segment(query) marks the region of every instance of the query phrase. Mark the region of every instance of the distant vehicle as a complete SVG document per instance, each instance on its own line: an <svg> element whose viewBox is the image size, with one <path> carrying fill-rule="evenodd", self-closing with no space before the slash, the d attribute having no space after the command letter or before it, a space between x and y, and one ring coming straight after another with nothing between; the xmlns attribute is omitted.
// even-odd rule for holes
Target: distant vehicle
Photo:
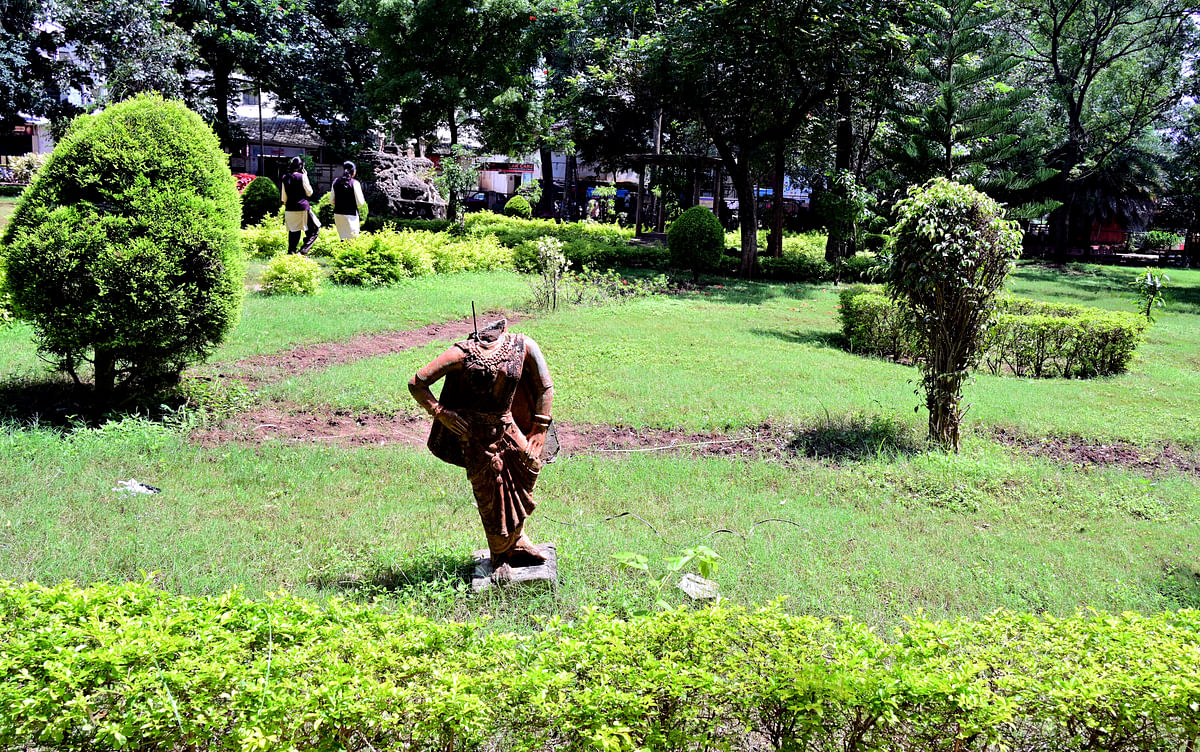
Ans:
<svg viewBox="0 0 1200 752"><path fill-rule="evenodd" d="M464 199L464 207L465 211L481 211L489 208L489 200L486 192L479 191Z"/></svg>

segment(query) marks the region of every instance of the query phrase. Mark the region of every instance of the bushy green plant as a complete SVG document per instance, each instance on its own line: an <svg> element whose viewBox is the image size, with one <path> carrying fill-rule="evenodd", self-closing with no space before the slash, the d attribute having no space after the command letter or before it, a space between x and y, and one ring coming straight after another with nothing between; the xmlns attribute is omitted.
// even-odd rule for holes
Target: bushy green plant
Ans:
<svg viewBox="0 0 1200 752"><path fill-rule="evenodd" d="M27 185L32 183L36 175L49 159L49 155L45 153L30 153L13 159L10 165L13 182Z"/></svg>
<svg viewBox="0 0 1200 752"><path fill-rule="evenodd" d="M1145 251L1158 252L1170 250L1179 246L1184 242L1184 238L1174 232L1162 230L1152 230L1144 234L1141 240L1140 248Z"/></svg>
<svg viewBox="0 0 1200 752"><path fill-rule="evenodd" d="M323 228L334 228L334 208L328 192L324 192L317 202L315 208L318 220Z"/></svg>
<svg viewBox="0 0 1200 752"><path fill-rule="evenodd" d="M150 392L176 379L187 364L205 357L235 324L241 304L244 267L238 233L240 206L227 159L211 129L183 104L147 94L109 107L99 114L79 119L71 126L29 188L5 230L6 287L12 294L14 313L32 323L41 353L79 380L84 363L91 364L97 401L104 404Z"/></svg>
<svg viewBox="0 0 1200 752"><path fill-rule="evenodd" d="M265 222L243 228L240 235L243 248L247 257L256 258L270 258L286 252L288 240L286 228L281 218L268 218ZM323 236L318 236L318 243Z"/></svg>
<svg viewBox="0 0 1200 752"><path fill-rule="evenodd" d="M667 245L672 264L677 267L692 270L694 280L698 280L700 272L714 268L719 260L724 247L725 232L716 216L706 207L695 206L685 211L669 226L667 233Z"/></svg>
<svg viewBox="0 0 1200 752"><path fill-rule="evenodd" d="M261 279L261 292L267 295L312 295L317 293L321 274L321 267L315 260L296 254L283 254L272 259L263 273Z"/></svg>
<svg viewBox="0 0 1200 752"><path fill-rule="evenodd" d="M1156 270L1148 270L1143 273L1139 273L1131 283L1139 309L1149 323L1154 321L1154 308L1164 306L1165 295L1164 294L1165 284L1170 278L1166 275Z"/></svg>
<svg viewBox="0 0 1200 752"><path fill-rule="evenodd" d="M473 236L459 237L451 234L414 231L394 231L385 229L374 233L364 233L352 240L334 245L330 253L333 263L332 280L341 284L372 285L387 285L408 277L418 277L433 274L513 268L513 252L489 236Z"/></svg>
<svg viewBox="0 0 1200 752"><path fill-rule="evenodd" d="M961 390L968 373L981 357L981 345L993 301L1021 250L1021 233L1015 222L1005 220L1002 206L974 188L938 177L921 186L909 189L908 197L895 205L897 221L892 229L889 250L894 260L887 270L890 293L911 311L918 330L918 359L929 417L929 439L956 452L960 446Z"/></svg>
<svg viewBox="0 0 1200 752"><path fill-rule="evenodd" d="M544 237L536 241L536 269L538 276L531 282L534 294L533 305L544 310L556 310L558 303L561 284L570 264L563 251L563 243L555 238Z"/></svg>
<svg viewBox="0 0 1200 752"><path fill-rule="evenodd" d="M195 597L172 595L143 583L53 586L0 582L0 617L7 628L0 642L0 744L6 748L243 750L250 749L539 749L662 750L734 748L751 737L776 750L1110 750L1152 752L1187 749L1200 727L1195 688L1200 682L1200 610L1150 615L1091 613L1062 617L1000 611L978 620L935 621L916 615L887 639L859 622L786 614L777 606L661 610L623 619L592 610L569 620L553 616L534 634L520 636L337 600L319 604L285 593L257 602L238 591ZM713 566L718 553L698 546L669 564L675 568ZM629 576L644 577L650 562L627 556Z"/></svg>
<svg viewBox="0 0 1200 752"><path fill-rule="evenodd" d="M276 214L281 209L280 188L268 176L259 176L250 182L241 195L242 209L241 226L245 227L261 224L263 220Z"/></svg>
<svg viewBox="0 0 1200 752"><path fill-rule="evenodd" d="M503 209L505 215L525 219L531 219L532 215L532 208L528 200L523 196L518 194L510 198L506 203Z"/></svg>
<svg viewBox="0 0 1200 752"><path fill-rule="evenodd" d="M0 328L7 326L12 323L15 319L12 314L10 294L5 290L3 264L0 263ZM3 262L2 248L0 248L0 262Z"/></svg>
<svg viewBox="0 0 1200 752"><path fill-rule="evenodd" d="M1134 313L1109 311L1073 304L1054 304L1020 298L999 298L981 341L981 364L995 375L1011 374L1031 378L1089 378L1116 375L1127 370L1143 338L1146 322ZM917 322L899 304L872 288L858 286L845 289L840 296L840 316L843 334L850 351L914 363L919 353Z"/></svg>

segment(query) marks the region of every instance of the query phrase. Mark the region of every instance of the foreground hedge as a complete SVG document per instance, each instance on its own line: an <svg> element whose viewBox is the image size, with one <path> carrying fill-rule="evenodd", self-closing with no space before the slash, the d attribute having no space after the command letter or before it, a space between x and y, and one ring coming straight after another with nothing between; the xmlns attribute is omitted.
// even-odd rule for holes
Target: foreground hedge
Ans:
<svg viewBox="0 0 1200 752"><path fill-rule="evenodd" d="M334 601L323 607L290 595L255 603L236 591L213 597L177 597L141 584L49 587L9 584L0 586L0 746L52 749L409 750L533 749L677 750L755 746L852 752L871 749L1181 750L1200 733L1200 610L1150 616L1087 614L1065 619L1009 613L950 623L913 619L889 641L858 624L731 607L668 611L625 621L590 612L577 622L549 620L541 633L525 636L484 632L475 624L441 623Z"/></svg>
<svg viewBox="0 0 1200 752"><path fill-rule="evenodd" d="M1105 310L1074 304L1054 304L1020 298L1002 298L997 300L990 327L983 338L983 366L993 374L1010 373L1022 377L1044 378L1063 377L1088 378L1118 374L1126 371L1147 327L1145 319L1133 313ZM843 335L852 351L911 362L916 356L916 329L897 304L885 295L860 286L846 289L840 295L840 313Z"/></svg>

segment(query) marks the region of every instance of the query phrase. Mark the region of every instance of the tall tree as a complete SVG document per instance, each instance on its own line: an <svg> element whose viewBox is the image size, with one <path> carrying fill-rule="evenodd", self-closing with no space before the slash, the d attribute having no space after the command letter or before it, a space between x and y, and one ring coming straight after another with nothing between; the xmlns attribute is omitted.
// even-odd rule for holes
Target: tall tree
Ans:
<svg viewBox="0 0 1200 752"><path fill-rule="evenodd" d="M296 114L328 143L348 156L354 155L367 145L375 117L367 89L377 74L376 61L378 54L367 42L368 25L352 5L335 0L302 0L281 21L287 30L266 45L266 55L272 64L257 71L262 85L277 97L276 110Z"/></svg>
<svg viewBox="0 0 1200 752"><path fill-rule="evenodd" d="M304 11L303 0L171 0L171 20L190 35L205 77L192 82L195 88L190 98L198 103L207 102L208 107L199 107L200 112L211 122L224 148L231 149L244 137L231 118L231 104L237 93L234 74L239 71L258 79L280 63L272 59L267 51L278 48L289 35L287 20L290 15ZM304 75L305 70L288 71L291 76Z"/></svg>
<svg viewBox="0 0 1200 752"><path fill-rule="evenodd" d="M378 74L370 87L380 115L388 119L399 137L408 138L431 132L443 123L449 128L451 144L458 144L460 124L486 110L497 98L526 82L538 59L538 51L529 39L535 32L541 5L530 0L361 0L360 11L369 24L369 42L380 51Z"/></svg>
<svg viewBox="0 0 1200 752"><path fill-rule="evenodd" d="M853 51L877 45L892 32L887 4L864 0L682 0L672 6L642 46L648 72L669 104L700 121L721 157L738 195L741 242L740 274L749 277L755 271L757 251L757 224L753 176L756 166L768 163L782 171L787 143L815 109L830 97L844 72L857 59Z"/></svg>
<svg viewBox="0 0 1200 752"><path fill-rule="evenodd" d="M70 42L73 55L80 65L95 96L94 103L101 106L143 93L156 92L168 98L183 99L187 88L186 74L193 68L196 58L189 36L170 20L168 9L161 0L58 0L56 22L63 27L65 38Z"/></svg>
<svg viewBox="0 0 1200 752"><path fill-rule="evenodd" d="M66 43L62 27L52 23L56 8L51 0L0 0L0 127L7 131L24 121L24 116L45 116L61 126L79 111L65 96L70 90L86 81L84 71L68 58L60 58L55 52Z"/></svg>
<svg viewBox="0 0 1200 752"><path fill-rule="evenodd" d="M1062 203L1051 216L1052 238L1060 252L1089 228L1086 188L1093 174L1104 170L1109 160L1130 152L1180 99L1189 84L1190 71L1184 61L1195 56L1197 45L1196 4L1191 0L1007 0L1012 10L1010 29L1016 43L1016 52L1045 89L1051 145L1046 161L1060 173L1048 183L1044 196Z"/></svg>

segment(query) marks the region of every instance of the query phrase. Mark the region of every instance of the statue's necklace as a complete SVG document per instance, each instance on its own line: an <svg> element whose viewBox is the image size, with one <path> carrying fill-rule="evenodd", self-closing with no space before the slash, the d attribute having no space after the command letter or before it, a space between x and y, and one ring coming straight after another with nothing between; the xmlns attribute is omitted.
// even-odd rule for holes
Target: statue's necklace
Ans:
<svg viewBox="0 0 1200 752"><path fill-rule="evenodd" d="M487 372L492 373L496 372L501 364L508 361L513 351L513 338L507 333L502 336L502 341L492 349L485 351L478 341L470 341L469 352L472 361Z"/></svg>

